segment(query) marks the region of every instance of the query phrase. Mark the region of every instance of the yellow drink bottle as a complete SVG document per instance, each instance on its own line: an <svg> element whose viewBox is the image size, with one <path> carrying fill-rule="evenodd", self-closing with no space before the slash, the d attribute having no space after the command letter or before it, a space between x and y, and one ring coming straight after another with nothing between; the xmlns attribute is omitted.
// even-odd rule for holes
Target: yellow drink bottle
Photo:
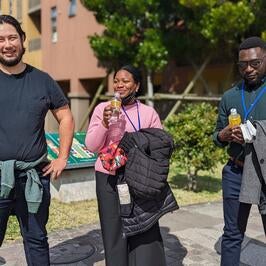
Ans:
<svg viewBox="0 0 266 266"><path fill-rule="evenodd" d="M120 95L117 91L114 95L114 96L111 101L111 104L112 108L116 108L120 109L121 105L121 100Z"/></svg>
<svg viewBox="0 0 266 266"><path fill-rule="evenodd" d="M230 114L228 118L229 123L230 127L232 127L237 126L241 124L241 119L240 114L238 114L236 109L234 108L233 107L230 111Z"/></svg>
<svg viewBox="0 0 266 266"><path fill-rule="evenodd" d="M111 120L113 121L117 121L119 117L121 105L121 100L120 95L117 91L114 95L114 96L111 101L112 113Z"/></svg>

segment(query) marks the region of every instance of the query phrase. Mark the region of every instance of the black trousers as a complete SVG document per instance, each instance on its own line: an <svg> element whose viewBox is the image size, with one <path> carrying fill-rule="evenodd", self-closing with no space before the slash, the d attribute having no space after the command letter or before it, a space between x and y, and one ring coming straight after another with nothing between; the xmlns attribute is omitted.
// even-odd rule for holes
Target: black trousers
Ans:
<svg viewBox="0 0 266 266"><path fill-rule="evenodd" d="M96 172L96 189L98 204L101 227L105 252L106 266L166 266L165 256L162 238L160 231L159 224L157 223L149 230L143 233L125 239L122 236L122 226L119 214L119 201L116 189L117 177L99 172Z"/></svg>
<svg viewBox="0 0 266 266"><path fill-rule="evenodd" d="M24 249L28 266L46 266L50 265L49 252L49 248L46 227L49 215L50 195L50 178L44 177L39 173L43 188L43 195L42 202L36 214L28 213L28 210L25 195L26 177L24 173L15 179L15 187L11 191L9 198L6 199L0 198L0 247L2 243L6 232L8 219L12 211L15 214L19 223L21 234L23 238Z"/></svg>

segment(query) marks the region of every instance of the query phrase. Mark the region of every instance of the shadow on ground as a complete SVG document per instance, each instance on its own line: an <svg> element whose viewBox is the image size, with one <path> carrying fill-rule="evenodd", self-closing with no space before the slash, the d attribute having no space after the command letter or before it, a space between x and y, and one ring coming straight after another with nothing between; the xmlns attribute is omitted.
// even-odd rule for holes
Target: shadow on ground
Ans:
<svg viewBox="0 0 266 266"><path fill-rule="evenodd" d="M167 264L167 265L171 266L173 265L177 266L181 266L183 265L183 261L187 254L187 250L181 243L178 238L174 235L169 233L169 228L167 227L160 227L161 233L163 238L165 249Z"/></svg>
<svg viewBox="0 0 266 266"><path fill-rule="evenodd" d="M241 251L240 266L254 266L252 265L261 266L265 266L266 260L265 249L266 251L266 243L253 238L245 237L245 238L242 244ZM221 254L221 246L222 236L220 236L214 246L215 251L219 254Z"/></svg>
<svg viewBox="0 0 266 266"><path fill-rule="evenodd" d="M2 257L0 255L0 266L3 265L7 264L6 263L6 260Z"/></svg>
<svg viewBox="0 0 266 266"><path fill-rule="evenodd" d="M93 230L84 235L64 241L51 248L50 247L50 251L51 265L56 265L77 263L81 261L89 266L93 266L96 262L104 260L104 255L101 235L101 231L97 229L98 230Z"/></svg>
<svg viewBox="0 0 266 266"><path fill-rule="evenodd" d="M51 265L75 264L81 261L87 265L92 266L96 263L104 260L104 253L101 234L101 231L97 229L98 230L93 230L84 235L64 241L51 248L50 249ZM183 266L183 261L187 254L187 250L180 242L176 236L169 233L169 227L161 227L161 231L164 242L167 264L169 266Z"/></svg>

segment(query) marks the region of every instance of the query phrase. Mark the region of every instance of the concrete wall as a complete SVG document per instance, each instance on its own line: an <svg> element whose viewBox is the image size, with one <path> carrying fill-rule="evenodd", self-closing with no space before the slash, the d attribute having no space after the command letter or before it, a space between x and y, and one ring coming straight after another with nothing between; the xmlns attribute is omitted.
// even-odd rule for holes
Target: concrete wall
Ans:
<svg viewBox="0 0 266 266"><path fill-rule="evenodd" d="M103 27L96 23L93 14L83 7L79 0L77 3L77 12L76 16L70 17L68 15L69 1L53 0L48 1L42 1L42 33L43 37L42 42L42 48L43 52L46 56L43 59L43 69L48 72L57 80L71 80L71 92L83 91L77 79L104 77L105 73L104 69L97 67L98 62L89 45L88 36L102 31ZM51 8L57 6L58 16L58 40L55 44L51 40L51 26L50 15Z"/></svg>
<svg viewBox="0 0 266 266"><path fill-rule="evenodd" d="M96 193L95 174L94 167L85 167L87 168L74 169L70 169L64 170L62 174L58 180L51 182L51 196L62 202L69 203L69 202L86 200L95 199L96 197Z"/></svg>

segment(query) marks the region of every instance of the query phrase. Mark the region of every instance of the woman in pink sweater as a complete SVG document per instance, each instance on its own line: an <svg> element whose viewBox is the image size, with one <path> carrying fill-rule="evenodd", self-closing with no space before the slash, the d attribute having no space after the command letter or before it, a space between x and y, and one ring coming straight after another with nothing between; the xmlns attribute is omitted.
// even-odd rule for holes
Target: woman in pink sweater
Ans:
<svg viewBox="0 0 266 266"><path fill-rule="evenodd" d="M119 203L117 189L116 190L117 177L115 171L108 171L103 167L100 159L98 158L95 165L96 179L96 189L98 204L105 254L106 266L166 266L163 245L158 222L152 228L145 232L135 236L130 237L126 239L122 237L122 227L119 212ZM88 149L93 152L98 152L102 149L115 142L118 143L126 132L132 132L140 130L142 128L162 128L159 116L153 108L141 103L136 98L136 94L139 90L141 86L141 75L139 70L130 65L125 65L114 74L113 89L120 94L122 101L122 106L119 118L116 122L109 123L112 113L112 109L109 102L100 103L95 109L91 118L87 133L85 142Z"/></svg>

